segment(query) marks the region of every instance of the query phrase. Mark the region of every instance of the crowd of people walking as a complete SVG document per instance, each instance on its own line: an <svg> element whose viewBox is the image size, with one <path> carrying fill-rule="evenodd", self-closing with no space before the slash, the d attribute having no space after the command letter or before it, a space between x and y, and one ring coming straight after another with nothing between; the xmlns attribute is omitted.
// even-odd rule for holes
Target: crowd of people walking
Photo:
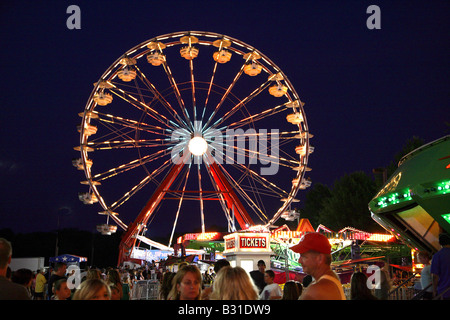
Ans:
<svg viewBox="0 0 450 320"><path fill-rule="evenodd" d="M352 275L350 295L346 296L339 278L331 269L331 247L327 239L319 233L311 233L306 235L300 243L290 249L300 254L300 262L306 275L301 281L289 281L281 285L274 281L275 275L271 269L267 270L264 260L259 261L257 270L249 272L238 266L234 267L225 259L215 261L212 275L208 273L203 274L195 264L181 263L176 271L172 270L163 271L151 265L139 269L123 268L111 268L105 269L91 268L82 274L79 285L74 288L65 263L56 263L53 270L38 270L34 273L29 269L10 270L9 266L12 254L11 244L6 239L0 239L0 300L131 300L137 283L142 280L152 280L157 283L158 293L156 299L161 300L347 300L366 300L387 299L386 287L374 294L368 287L366 273L356 272ZM424 256L425 265L423 281L431 281L426 272L442 272L441 283L448 280L448 266L429 266L429 256ZM447 263L450 244L449 238L442 238L443 251L439 255L440 262ZM390 279L381 279L385 282ZM425 298L431 298L428 294Z"/></svg>

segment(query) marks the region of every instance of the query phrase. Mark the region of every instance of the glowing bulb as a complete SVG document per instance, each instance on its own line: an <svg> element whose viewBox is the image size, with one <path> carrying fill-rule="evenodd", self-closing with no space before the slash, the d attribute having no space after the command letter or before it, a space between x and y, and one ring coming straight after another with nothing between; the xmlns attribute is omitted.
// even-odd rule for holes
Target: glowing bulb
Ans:
<svg viewBox="0 0 450 320"><path fill-rule="evenodd" d="M205 139L201 137L194 137L189 141L188 148L190 152L196 156L200 156L204 154L207 150L208 145Z"/></svg>

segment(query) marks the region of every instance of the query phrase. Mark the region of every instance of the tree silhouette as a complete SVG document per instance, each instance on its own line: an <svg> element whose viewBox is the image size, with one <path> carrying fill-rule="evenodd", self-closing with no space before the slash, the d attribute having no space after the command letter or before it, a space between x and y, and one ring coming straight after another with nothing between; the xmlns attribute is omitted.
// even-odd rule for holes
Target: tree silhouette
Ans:
<svg viewBox="0 0 450 320"><path fill-rule="evenodd" d="M381 227L372 219L368 207L368 203L376 192L376 188L374 180L364 172L358 171L344 176L335 182L331 192L331 196L325 199L322 204L323 208L319 213L319 219L321 223L335 231L337 231L347 226L353 227L370 232L381 231Z"/></svg>
<svg viewBox="0 0 450 320"><path fill-rule="evenodd" d="M309 219L310 222L315 229L320 223L325 224L320 221L320 214L324 207L325 200L329 199L332 195L331 191L329 187L323 184L319 183L315 183L308 192L305 200L304 205L300 210L300 217Z"/></svg>

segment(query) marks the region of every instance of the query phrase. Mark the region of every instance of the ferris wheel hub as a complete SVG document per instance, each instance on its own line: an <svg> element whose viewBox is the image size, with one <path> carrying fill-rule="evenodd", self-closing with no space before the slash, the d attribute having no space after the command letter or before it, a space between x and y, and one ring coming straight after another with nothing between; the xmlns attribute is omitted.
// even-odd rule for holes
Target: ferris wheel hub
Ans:
<svg viewBox="0 0 450 320"><path fill-rule="evenodd" d="M197 136L197 137L192 138L189 142L188 146L189 150L193 155L197 156L201 156L207 151L208 145L205 139L202 137Z"/></svg>

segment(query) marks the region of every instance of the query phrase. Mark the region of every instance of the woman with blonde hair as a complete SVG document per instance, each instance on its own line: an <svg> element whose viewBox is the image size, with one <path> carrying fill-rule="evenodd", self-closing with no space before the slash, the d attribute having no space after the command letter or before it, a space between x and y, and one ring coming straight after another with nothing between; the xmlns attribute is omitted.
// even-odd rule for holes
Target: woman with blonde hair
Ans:
<svg viewBox="0 0 450 320"><path fill-rule="evenodd" d="M168 296L168 300L200 300L202 287L202 278L200 270L194 265L188 265L183 267L177 272L172 281L172 288Z"/></svg>
<svg viewBox="0 0 450 320"><path fill-rule="evenodd" d="M111 300L111 292L109 286L103 280L99 279L90 279L81 283L80 288L76 290L72 300Z"/></svg>
<svg viewBox="0 0 450 320"><path fill-rule="evenodd" d="M213 286L213 291L210 298L212 300L259 300L259 291L246 271L240 267L232 267L228 266L221 269L216 276Z"/></svg>

